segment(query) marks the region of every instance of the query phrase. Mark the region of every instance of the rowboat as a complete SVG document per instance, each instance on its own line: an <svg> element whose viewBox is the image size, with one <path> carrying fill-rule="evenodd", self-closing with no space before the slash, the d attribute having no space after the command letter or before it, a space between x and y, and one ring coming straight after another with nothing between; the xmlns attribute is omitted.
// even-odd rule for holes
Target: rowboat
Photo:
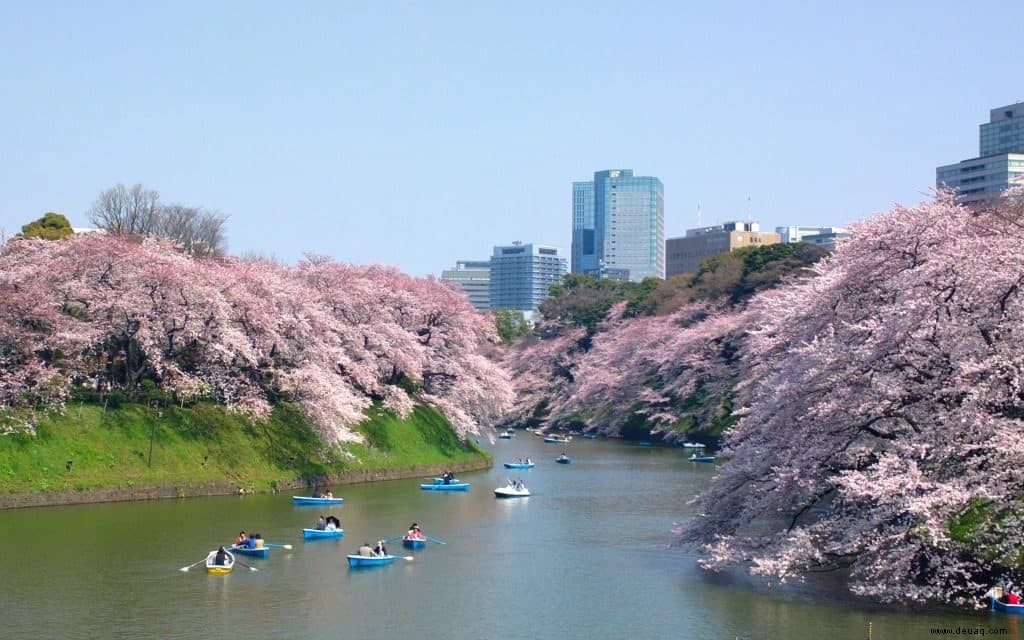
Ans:
<svg viewBox="0 0 1024 640"><path fill-rule="evenodd" d="M592 440L598 438L598 434L592 434L588 433L583 435L583 438Z"/></svg>
<svg viewBox="0 0 1024 640"><path fill-rule="evenodd" d="M706 445L700 443L684 442L682 445L683 448L698 449L705 448Z"/></svg>
<svg viewBox="0 0 1024 640"><path fill-rule="evenodd" d="M563 464L569 464L572 462L571 458L570 458L564 454L563 454L556 458L556 462Z"/></svg>
<svg viewBox="0 0 1024 640"><path fill-rule="evenodd" d="M692 454L689 459L691 462L710 463L714 463L716 457L712 455L700 455Z"/></svg>
<svg viewBox="0 0 1024 640"><path fill-rule="evenodd" d="M496 498L513 498L530 497L530 490L524 486L518 488L511 486L496 488L494 491Z"/></svg>
<svg viewBox="0 0 1024 640"><path fill-rule="evenodd" d="M499 438L504 439L512 439L515 437L515 433L513 429L507 429L504 433L499 434Z"/></svg>
<svg viewBox="0 0 1024 640"><path fill-rule="evenodd" d="M356 554L349 554L347 557L350 568L372 566L379 566L393 563L396 558L394 555L374 556L363 556Z"/></svg>
<svg viewBox="0 0 1024 640"><path fill-rule="evenodd" d="M1004 589L1000 585L992 588L984 595L990 598L990 609L1013 614L1024 614L1024 604L1009 604L1002 601L1004 594Z"/></svg>
<svg viewBox="0 0 1024 640"><path fill-rule="evenodd" d="M505 468L514 469L526 469L533 468L536 464L532 462L515 462L509 463L507 462L503 464Z"/></svg>
<svg viewBox="0 0 1024 640"><path fill-rule="evenodd" d="M226 550L235 554L259 558L269 558L269 547L254 548L250 548L246 546L241 546L233 545L227 548Z"/></svg>
<svg viewBox="0 0 1024 640"><path fill-rule="evenodd" d="M542 440L546 443L568 444L571 441L567 438L565 438L554 436L547 436Z"/></svg>
<svg viewBox="0 0 1024 640"><path fill-rule="evenodd" d="M1008 613L1017 614L1024 614L1024 604L1007 604L995 597L990 596L990 605L991 609Z"/></svg>
<svg viewBox="0 0 1024 640"><path fill-rule="evenodd" d="M638 443L637 441L637 446L644 447L651 447L652 443L649 441L639 441Z"/></svg>
<svg viewBox="0 0 1024 640"><path fill-rule="evenodd" d="M422 490L435 491L469 491L470 487L470 483L466 482L461 482L457 479L451 479L446 485L442 478L433 478L433 482L429 484L424 483L420 485Z"/></svg>
<svg viewBox="0 0 1024 640"><path fill-rule="evenodd" d="M343 502L343 498L337 497L338 498L333 497L329 498L321 497L293 496L293 504L298 505L325 505L340 504Z"/></svg>
<svg viewBox="0 0 1024 640"><path fill-rule="evenodd" d="M323 530L309 528L302 529L304 539L340 538L344 537L344 530L340 528L331 530L327 529Z"/></svg>
<svg viewBox="0 0 1024 640"><path fill-rule="evenodd" d="M402 537L402 543L403 547L411 549L421 549L425 547L427 541L422 538L416 538Z"/></svg>
<svg viewBox="0 0 1024 640"><path fill-rule="evenodd" d="M219 575L223 575L231 573L233 569L233 565L235 561L234 555L226 550L227 560L226 564L219 565L214 563L218 551L211 551L207 557L205 563L208 574Z"/></svg>

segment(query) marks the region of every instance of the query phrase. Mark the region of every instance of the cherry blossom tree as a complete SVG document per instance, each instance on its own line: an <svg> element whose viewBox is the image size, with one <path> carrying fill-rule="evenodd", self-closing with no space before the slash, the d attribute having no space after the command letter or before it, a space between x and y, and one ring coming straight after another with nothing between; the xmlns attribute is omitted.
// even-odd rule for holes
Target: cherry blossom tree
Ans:
<svg viewBox="0 0 1024 640"><path fill-rule="evenodd" d="M135 392L145 380L182 399L208 398L257 417L266 416L277 400L296 401L331 443L360 438L351 427L364 419L364 411L374 402L405 416L421 401L443 410L463 436L495 421L512 400L508 377L480 353L498 340L490 319L475 312L463 298L434 279L413 278L389 267L344 265L313 256L294 268L261 260L195 259L167 240L120 235L103 236L96 234L54 243L32 240L11 241L0 252L0 407L59 403L75 385Z"/></svg>
<svg viewBox="0 0 1024 640"><path fill-rule="evenodd" d="M687 528L684 539L704 544L708 569L740 564L775 581L797 578L807 571L847 570L852 592L880 600L977 604L983 591L998 581L1021 581L1016 568L1024 538L1020 496L1024 487L1024 422L1024 341L1021 285L1024 280L1024 250L1019 201L1012 199L981 213L958 205L948 193L940 193L935 201L911 208L899 207L859 224L838 253L815 267L819 276L760 294L750 306L751 334L742 351L744 418L727 436L726 457L712 486L699 500L701 514Z"/></svg>

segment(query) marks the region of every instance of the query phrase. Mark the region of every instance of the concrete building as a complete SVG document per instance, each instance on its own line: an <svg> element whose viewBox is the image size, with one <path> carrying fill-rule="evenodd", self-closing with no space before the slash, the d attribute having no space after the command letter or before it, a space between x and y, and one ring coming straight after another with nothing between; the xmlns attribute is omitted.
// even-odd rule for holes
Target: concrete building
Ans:
<svg viewBox="0 0 1024 640"><path fill-rule="evenodd" d="M457 261L454 269L444 270L441 276L441 281L452 282L460 286L475 309L482 311L490 310L490 261Z"/></svg>
<svg viewBox="0 0 1024 640"><path fill-rule="evenodd" d="M514 242L510 245L495 246L490 262L490 305L492 309L513 309L523 311L528 317L532 317L532 313L549 294L550 285L561 283L563 277L567 272L567 262L556 247L529 243Z"/></svg>
<svg viewBox="0 0 1024 640"><path fill-rule="evenodd" d="M979 125L979 156L949 165L941 166L936 169L936 186L957 189L959 201L966 203L982 203L997 197L1006 189L1015 186L1024 186L1024 101L990 110L990 122Z"/></svg>
<svg viewBox="0 0 1024 640"><path fill-rule="evenodd" d="M825 247L831 251L835 250L839 239L850 237L850 233L847 229L840 227L825 227L781 226L774 229L779 234L781 243L793 243L804 242Z"/></svg>
<svg viewBox="0 0 1024 640"><path fill-rule="evenodd" d="M682 274L695 274L701 262L716 255L749 246L757 246L780 243L780 234L773 232L761 232L757 222L734 221L718 225L687 230L685 237L671 238L666 241L666 252L667 260L666 277Z"/></svg>
<svg viewBox="0 0 1024 640"><path fill-rule="evenodd" d="M614 274L619 277L626 273L629 280L637 282L647 277L665 278L664 215L663 185L656 176L634 176L631 169L595 171L593 181L573 182L573 231L572 268L574 273L586 273L600 277Z"/></svg>

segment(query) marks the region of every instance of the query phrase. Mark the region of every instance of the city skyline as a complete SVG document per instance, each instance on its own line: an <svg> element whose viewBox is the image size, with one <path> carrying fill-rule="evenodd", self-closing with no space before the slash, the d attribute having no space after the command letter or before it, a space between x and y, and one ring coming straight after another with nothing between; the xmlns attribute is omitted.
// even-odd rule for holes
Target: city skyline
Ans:
<svg viewBox="0 0 1024 640"><path fill-rule="evenodd" d="M163 201L204 207L228 214L228 249L234 254L257 252L294 263L307 251L352 263L390 263L414 275L439 274L456 259L486 257L486 248L514 239L571 249L571 182L606 167L629 167L661 179L665 187L665 237L681 236L688 228L704 225L751 217L768 229L785 225L844 226L900 203L913 204L928 198L937 165L975 154L978 125L991 107L1021 101L1020 89L1006 83L999 65L977 65L955 51L981 51L991 59L1012 59L1023 7L1003 6L997 23L964 20L931 4L825 7L808 12L805 6L685 7L655 1L644 8L564 4L554 11L540 2L517 5L365 6L177 3L172 7L102 2L55 8L10 4L0 7L0 50L11 63L0 68L8 99L2 103L0 227L8 236L49 210L64 213L76 227L89 226L84 213L101 191L121 182L160 190Z"/></svg>

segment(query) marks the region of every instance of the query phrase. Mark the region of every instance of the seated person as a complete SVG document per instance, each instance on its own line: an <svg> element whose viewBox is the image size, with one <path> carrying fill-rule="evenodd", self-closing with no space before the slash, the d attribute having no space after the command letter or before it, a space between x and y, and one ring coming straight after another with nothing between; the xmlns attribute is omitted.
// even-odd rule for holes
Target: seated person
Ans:
<svg viewBox="0 0 1024 640"><path fill-rule="evenodd" d="M320 493L317 489L314 489L313 493L312 494L312 498L320 498L322 497Z"/></svg>
<svg viewBox="0 0 1024 640"><path fill-rule="evenodd" d="M264 541L260 533L254 533L249 539L248 543L250 548L261 549L265 547Z"/></svg>
<svg viewBox="0 0 1024 640"><path fill-rule="evenodd" d="M378 557L382 557L387 555L387 550L384 543L381 539L380 541L378 541L376 546L373 550L374 555Z"/></svg>
<svg viewBox="0 0 1024 640"><path fill-rule="evenodd" d="M246 533L243 529L238 535L234 543L235 546L241 547L246 546L247 540L248 538Z"/></svg>
<svg viewBox="0 0 1024 640"><path fill-rule="evenodd" d="M324 498L333 499L333 494L331 491L327 491L323 496Z"/></svg>
<svg viewBox="0 0 1024 640"><path fill-rule="evenodd" d="M228 561L228 556L225 549L222 545L216 553L214 560L214 564L221 566L227 565Z"/></svg>
<svg viewBox="0 0 1024 640"><path fill-rule="evenodd" d="M374 550L365 541L358 551L358 555L365 557L374 557Z"/></svg>
<svg viewBox="0 0 1024 640"><path fill-rule="evenodd" d="M1011 591L1006 594L1006 603L1012 605L1020 605L1020 596L1015 592Z"/></svg>
<svg viewBox="0 0 1024 640"><path fill-rule="evenodd" d="M340 528L340 520L336 517L332 515L328 515L326 519L326 530L330 531L334 531Z"/></svg>
<svg viewBox="0 0 1024 640"><path fill-rule="evenodd" d="M322 531L326 529L326 521L323 515L320 515L315 525L315 529Z"/></svg>

